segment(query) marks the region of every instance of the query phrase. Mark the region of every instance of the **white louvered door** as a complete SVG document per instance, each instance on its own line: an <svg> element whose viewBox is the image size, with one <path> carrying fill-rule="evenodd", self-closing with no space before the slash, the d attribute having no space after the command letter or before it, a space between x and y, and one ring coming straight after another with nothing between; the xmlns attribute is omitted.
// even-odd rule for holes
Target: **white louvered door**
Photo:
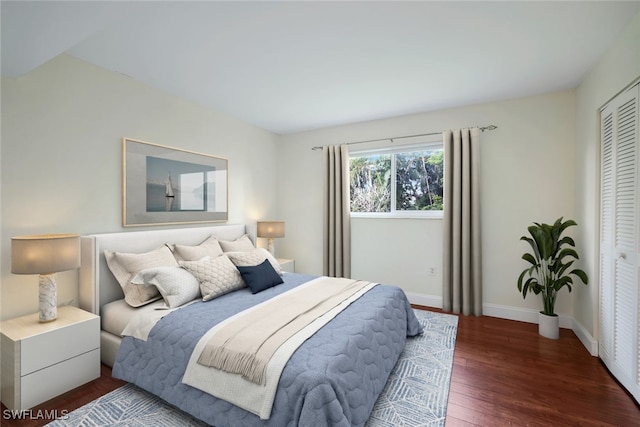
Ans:
<svg viewBox="0 0 640 427"><path fill-rule="evenodd" d="M639 284L640 274L640 175L638 171L640 162L640 145L639 141L640 125L640 86L636 85L610 102L601 112L601 161L600 302L599 354L609 369L633 396L640 403L640 288Z"/></svg>

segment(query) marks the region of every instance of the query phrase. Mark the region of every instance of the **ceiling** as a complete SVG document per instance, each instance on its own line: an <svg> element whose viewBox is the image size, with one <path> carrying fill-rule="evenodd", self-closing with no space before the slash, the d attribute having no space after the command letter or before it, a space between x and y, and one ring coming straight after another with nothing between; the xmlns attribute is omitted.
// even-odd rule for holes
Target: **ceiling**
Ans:
<svg viewBox="0 0 640 427"><path fill-rule="evenodd" d="M345 2L313 1L282 2L152 1L90 1L74 2L1 1L1 72L3 77L20 77L63 52L212 109L218 110L280 135L324 127L526 96L575 88L640 10L640 1L491 2L375 1Z"/></svg>

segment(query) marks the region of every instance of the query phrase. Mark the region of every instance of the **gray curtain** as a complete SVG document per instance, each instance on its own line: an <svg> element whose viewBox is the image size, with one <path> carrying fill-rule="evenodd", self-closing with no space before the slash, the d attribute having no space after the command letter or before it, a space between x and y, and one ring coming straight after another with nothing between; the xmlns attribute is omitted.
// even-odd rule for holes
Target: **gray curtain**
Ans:
<svg viewBox="0 0 640 427"><path fill-rule="evenodd" d="M482 315L482 285L479 194L479 149L480 129L475 128L443 132L444 150L445 193L444 200L443 307L444 311L456 313Z"/></svg>
<svg viewBox="0 0 640 427"><path fill-rule="evenodd" d="M323 216L324 228L324 237L323 274L327 276L350 278L351 273L350 220L350 194L349 171L349 156L347 144L338 146L323 146L324 170L324 212Z"/></svg>

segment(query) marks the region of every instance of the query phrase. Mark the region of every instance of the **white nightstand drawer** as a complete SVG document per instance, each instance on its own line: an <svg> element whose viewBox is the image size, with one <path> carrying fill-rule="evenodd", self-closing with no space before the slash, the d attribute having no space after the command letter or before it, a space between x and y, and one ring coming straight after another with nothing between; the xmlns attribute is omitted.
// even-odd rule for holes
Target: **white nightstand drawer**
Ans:
<svg viewBox="0 0 640 427"><path fill-rule="evenodd" d="M58 307L58 318L53 322L39 323L37 313L0 322L1 340L1 378L2 402L10 409L27 409L96 378L100 376L100 317L72 306Z"/></svg>
<svg viewBox="0 0 640 427"><path fill-rule="evenodd" d="M23 376L52 365L58 363L100 347L99 339L100 331L100 324L98 316L90 319L54 330L22 339L20 343L21 363L21 372Z"/></svg>
<svg viewBox="0 0 640 427"><path fill-rule="evenodd" d="M21 386L21 408L24 409L30 408L53 397L63 393L92 380L100 377L100 350L96 349L72 358L22 377Z"/></svg>

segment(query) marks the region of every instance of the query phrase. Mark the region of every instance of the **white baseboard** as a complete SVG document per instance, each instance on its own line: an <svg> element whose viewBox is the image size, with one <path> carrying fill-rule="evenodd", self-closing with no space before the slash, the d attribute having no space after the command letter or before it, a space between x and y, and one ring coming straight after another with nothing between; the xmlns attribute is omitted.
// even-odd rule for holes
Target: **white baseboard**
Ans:
<svg viewBox="0 0 640 427"><path fill-rule="evenodd" d="M599 354L598 345L598 341L594 339L590 333L585 329L583 325L574 319L572 329L578 338L592 356L597 357Z"/></svg>
<svg viewBox="0 0 640 427"><path fill-rule="evenodd" d="M487 303L483 303L483 315L505 319L537 324L538 322L538 310L508 306ZM593 356L598 356L598 343L586 329L577 321L571 316L564 314L559 314L559 323L561 328L572 329L578 338L587 350ZM442 308L442 297L410 292L405 292L410 303L429 307Z"/></svg>
<svg viewBox="0 0 640 427"><path fill-rule="evenodd" d="M411 304L421 305L423 306L435 308L442 308L442 297L417 293L409 292L405 292L408 299Z"/></svg>
<svg viewBox="0 0 640 427"><path fill-rule="evenodd" d="M538 310L493 304L485 303L483 305L483 314L488 316L537 324L539 312ZM573 318L564 314L559 314L559 323L561 328L572 329L573 325Z"/></svg>

